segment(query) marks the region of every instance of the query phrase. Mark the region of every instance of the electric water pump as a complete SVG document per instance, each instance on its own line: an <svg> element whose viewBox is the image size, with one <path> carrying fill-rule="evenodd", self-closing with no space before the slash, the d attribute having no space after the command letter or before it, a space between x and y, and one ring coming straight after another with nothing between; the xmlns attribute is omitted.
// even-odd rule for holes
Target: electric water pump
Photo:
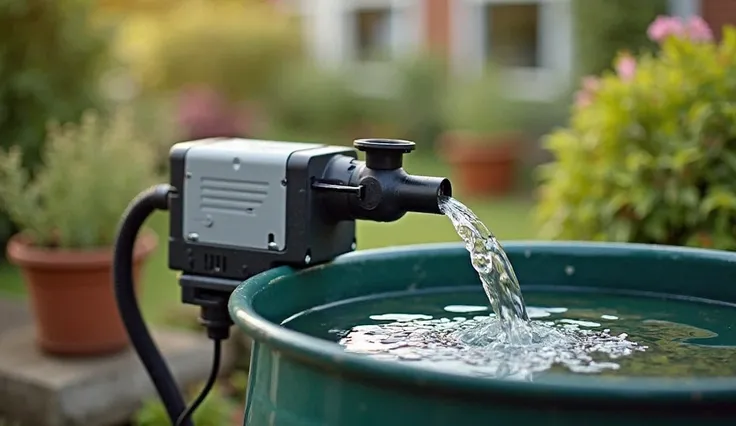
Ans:
<svg viewBox="0 0 736 426"><path fill-rule="evenodd" d="M438 197L452 195L451 182L444 178L408 175L403 168L403 155L412 151L416 145L408 140L362 139L354 142L354 147L365 152L365 161L359 161L356 150L344 146L223 138L177 143L170 151L170 184L157 185L140 194L129 206L119 227L114 256L114 280L118 308L132 344L149 374L173 424L191 426L191 415L213 385L218 373L221 341L228 338L231 322L227 307L229 296L244 279L284 264L299 268L330 261L340 255L356 249L355 219L388 222L398 220L408 212L439 214ZM201 307L200 320L215 345L212 373L199 397L187 408L172 375L146 327L136 301L132 279L132 253L137 234L148 216L157 209L170 211L169 268L180 272L182 302Z"/></svg>

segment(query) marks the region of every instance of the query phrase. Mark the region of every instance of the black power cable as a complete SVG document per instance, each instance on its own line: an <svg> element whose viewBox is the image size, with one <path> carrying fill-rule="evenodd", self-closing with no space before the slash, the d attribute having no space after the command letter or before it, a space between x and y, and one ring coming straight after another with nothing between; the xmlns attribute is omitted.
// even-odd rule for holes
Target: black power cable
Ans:
<svg viewBox="0 0 736 426"><path fill-rule="evenodd" d="M191 417L194 412L204 400L215 384L219 371L221 355L221 339L214 339L213 363L209 378L198 396L185 411L179 417L176 423L176 426L181 426L191 421Z"/></svg>
<svg viewBox="0 0 736 426"><path fill-rule="evenodd" d="M114 287L118 309L130 340L146 370L151 378L173 425L185 409L185 402L165 361L149 333L138 305L134 289L132 272L134 248L138 233L149 216L156 210L168 210L168 197L173 188L165 183L149 188L138 195L129 205L120 224L115 245L113 269ZM193 426L190 421L186 421L179 426Z"/></svg>

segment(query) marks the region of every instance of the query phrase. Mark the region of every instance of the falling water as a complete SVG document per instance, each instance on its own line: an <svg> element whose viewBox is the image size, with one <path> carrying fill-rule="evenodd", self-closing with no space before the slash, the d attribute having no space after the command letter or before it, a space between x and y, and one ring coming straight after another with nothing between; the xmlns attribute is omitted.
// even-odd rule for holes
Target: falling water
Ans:
<svg viewBox="0 0 736 426"><path fill-rule="evenodd" d="M451 221L458 234L465 243L466 248L470 254L473 267L477 271L492 308L509 340L518 344L523 344L531 340L531 331L528 325L529 318L526 309L518 280L512 266L499 241L470 209L455 199L444 196L439 199L439 208Z"/></svg>
<svg viewBox="0 0 736 426"><path fill-rule="evenodd" d="M492 309L492 314L479 316L467 311L470 315L459 315L437 318L427 313L401 314L371 311L370 319L373 323L332 328L329 332L338 336L340 345L350 352L359 353L383 360L394 360L418 363L431 367L464 372L475 375L522 380L532 380L535 374L560 366L576 373L600 373L607 370L617 370L620 366L615 360L645 351L648 347L629 340L627 333L613 334L599 323L564 316L568 309L564 307L526 307L515 272L500 243L471 210L452 197L440 197L439 208L450 219L470 255L472 266L477 272Z"/></svg>

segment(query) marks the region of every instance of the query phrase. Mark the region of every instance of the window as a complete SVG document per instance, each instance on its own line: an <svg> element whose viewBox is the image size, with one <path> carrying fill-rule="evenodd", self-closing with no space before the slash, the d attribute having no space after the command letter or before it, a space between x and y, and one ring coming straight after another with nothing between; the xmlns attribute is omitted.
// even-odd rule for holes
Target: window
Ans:
<svg viewBox="0 0 736 426"><path fill-rule="evenodd" d="M539 25L540 9L539 4L496 4L490 3L485 5L485 49L486 57L502 66L509 67L532 68L540 67Z"/></svg>
<svg viewBox="0 0 736 426"><path fill-rule="evenodd" d="M360 61L368 61L381 60L390 58L393 45L392 24L392 10L388 8L384 9L365 9L356 11L354 15L354 27L355 31L354 35L356 59Z"/></svg>
<svg viewBox="0 0 736 426"><path fill-rule="evenodd" d="M500 65L510 96L532 100L551 99L564 91L571 75L573 49L571 0L452 0L451 6L452 42L452 56L454 72L462 74L481 74L489 63Z"/></svg>

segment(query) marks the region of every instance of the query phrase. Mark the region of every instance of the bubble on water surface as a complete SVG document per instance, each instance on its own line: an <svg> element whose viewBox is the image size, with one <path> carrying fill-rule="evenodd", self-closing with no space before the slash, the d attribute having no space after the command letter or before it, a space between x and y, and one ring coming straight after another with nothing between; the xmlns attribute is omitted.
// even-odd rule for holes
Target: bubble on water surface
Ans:
<svg viewBox="0 0 736 426"><path fill-rule="evenodd" d="M563 320L551 321L532 321L521 325L531 338L530 342L516 343L516 336L509 336L499 320L489 316L451 320L447 318L398 322L352 328L339 342L348 352L363 354L382 360L407 361L428 367L480 376L524 380L530 380L535 373L546 371L555 366L561 366L574 373L596 373L620 368L615 360L647 348L629 340L625 334L614 336L607 330L593 330L585 327L592 325L586 321Z"/></svg>
<svg viewBox="0 0 736 426"><path fill-rule="evenodd" d="M420 314L390 314L373 315L369 318L376 321L394 321L401 322L405 321L424 320L428 320L433 318L432 316Z"/></svg>
<svg viewBox="0 0 736 426"><path fill-rule="evenodd" d="M459 313L463 313L478 312L487 311L488 307L483 306L461 305L449 305L444 307L444 310L448 312Z"/></svg>

